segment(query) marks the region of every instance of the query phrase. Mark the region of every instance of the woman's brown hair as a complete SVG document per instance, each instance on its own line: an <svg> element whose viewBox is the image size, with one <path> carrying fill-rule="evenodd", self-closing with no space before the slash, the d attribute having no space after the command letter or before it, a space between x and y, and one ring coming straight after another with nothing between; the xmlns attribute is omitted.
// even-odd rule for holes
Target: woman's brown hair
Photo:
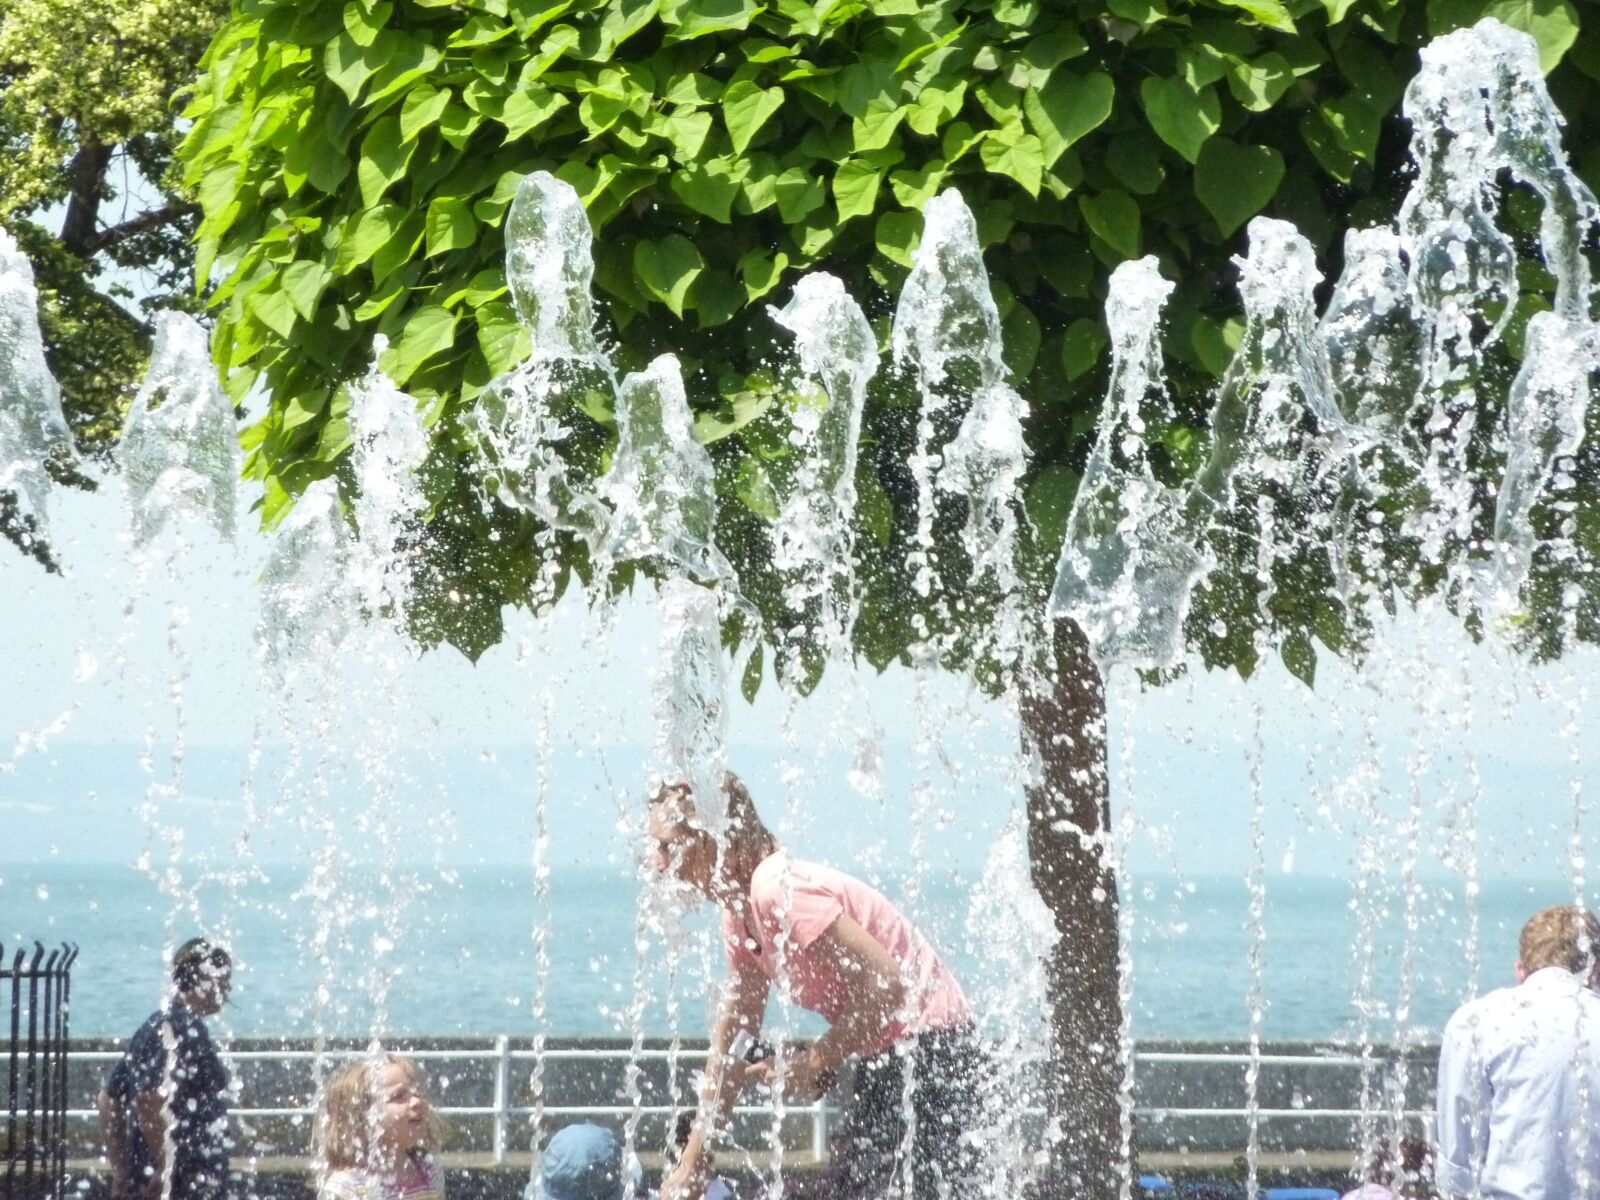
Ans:
<svg viewBox="0 0 1600 1200"><path fill-rule="evenodd" d="M726 864L730 874L737 871L736 863L743 863L752 868L776 849L776 839L763 823L755 808L752 796L743 781L731 771L724 771L721 784L727 805L726 835L719 839L719 859L726 849ZM693 791L689 781L662 782L649 796L650 805L660 804L677 795L693 803Z"/></svg>

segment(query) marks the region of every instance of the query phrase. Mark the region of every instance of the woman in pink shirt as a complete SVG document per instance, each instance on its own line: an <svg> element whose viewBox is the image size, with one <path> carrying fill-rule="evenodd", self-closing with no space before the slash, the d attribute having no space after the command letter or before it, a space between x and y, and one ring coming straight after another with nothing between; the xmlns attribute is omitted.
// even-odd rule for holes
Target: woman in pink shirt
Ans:
<svg viewBox="0 0 1600 1200"><path fill-rule="evenodd" d="M845 1061L855 1060L853 1099L848 1119L851 1142L849 1191L879 1195L887 1177L910 1169L916 1200L937 1195L941 1179L957 1194L974 1167L973 1147L961 1136L976 1123L978 1085L985 1067L964 994L929 942L893 904L866 884L838 870L790 857L763 825L743 784L730 773L722 781L728 805L727 833L722 843L698 821L688 784L662 786L651 798L649 824L657 866L719 905L730 976L711 1035L700 1114L676 1168L663 1183L663 1200L700 1197L710 1136L726 1120L741 1089L753 1083L772 1085L776 1074L772 1061L737 1062L729 1052L741 1030L753 1038L760 1032L771 984L777 982L794 1002L823 1016L830 1026L824 1037L786 1062L782 1083L788 1099L809 1104L822 1094ZM916 1130L910 1163L903 1160L905 1064L913 1069Z"/></svg>

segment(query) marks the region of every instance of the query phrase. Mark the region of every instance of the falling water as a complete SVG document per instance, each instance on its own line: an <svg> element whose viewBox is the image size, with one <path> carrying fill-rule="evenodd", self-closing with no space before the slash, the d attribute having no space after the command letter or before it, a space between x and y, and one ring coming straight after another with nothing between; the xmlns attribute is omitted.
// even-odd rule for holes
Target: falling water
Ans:
<svg viewBox="0 0 1600 1200"><path fill-rule="evenodd" d="M1150 429L1170 416L1159 407L1147 416L1147 408L1167 404L1159 341L1161 311L1174 286L1159 275L1157 260L1151 257L1118 265L1108 288L1107 316L1111 354L1110 384L1098 437L1071 510L1048 611L1051 618L1071 618L1085 634L1104 669L1121 662L1138 667L1164 667L1179 659L1192 585L1204 565L1192 537L1182 529L1182 494L1157 480L1150 461Z"/></svg>
<svg viewBox="0 0 1600 1200"><path fill-rule="evenodd" d="M894 363L913 374L920 400L916 448L909 461L917 495L917 525L910 561L917 593L932 596L937 567L933 533L937 507L936 476L942 464L941 451L960 426L975 391L962 386L973 369L978 389L1004 378L1000 322L979 247L976 222L959 193L947 189L925 207L923 235L896 308L892 339Z"/></svg>
<svg viewBox="0 0 1600 1200"><path fill-rule="evenodd" d="M128 488L134 544L145 547L173 520L188 517L204 519L225 539L235 535L240 466L236 422L232 405L216 380L205 331L188 315L171 311L158 314L150 368L130 407L116 455Z"/></svg>
<svg viewBox="0 0 1600 1200"><path fill-rule="evenodd" d="M789 440L800 458L790 495L786 497L774 533L776 562L790 577L785 599L799 619L791 637L820 647L834 661L847 661L857 602L854 572L854 534L857 452L867 388L878 369L877 343L863 313L838 279L825 273L803 277L783 310L772 310L773 318L793 335L800 371L821 383L821 396L799 395L792 407Z"/></svg>
<svg viewBox="0 0 1600 1200"><path fill-rule="evenodd" d="M582 401L591 390L610 400L615 370L596 338L591 296L593 274L592 231L581 202L571 186L541 171L522 180L506 218L507 281L530 352L515 369L491 382L468 418L482 455L481 480L500 500L535 515L545 528L546 561L551 562L549 534L558 529L573 531L594 545L603 534L606 516L563 451L569 448Z"/></svg>
<svg viewBox="0 0 1600 1200"><path fill-rule="evenodd" d="M1406 102L1417 128L1418 178L1395 228L1351 233L1344 271L1320 317L1313 302L1321 281L1308 243L1282 222L1254 221L1240 277L1246 317L1242 346L1218 390L1210 458L1192 485L1179 484L1152 443L1172 418L1160 356L1160 315L1171 288L1150 259L1117 269L1108 306L1113 366L1102 426L1072 510L1048 613L1083 627L1103 668L1180 666L1235 618L1251 624L1257 661L1291 652L1273 603L1286 570L1309 571L1314 600L1360 624L1376 557L1397 529L1446 577L1450 601L1489 597L1491 635L1518 633L1535 573L1575 557L1568 493L1600 345L1588 313L1589 274L1580 247L1597 214L1594 199L1567 167L1531 41L1491 21L1434 43ZM594 331L592 233L573 189L542 173L526 179L507 218L508 281L530 354L488 389L468 420L483 461L484 501L525 511L539 524L540 607L553 603L557 539L576 536L595 552L600 598L640 563L662 578L657 766L692 781L706 821L715 826L730 715L722 628L739 604L733 572L714 545L715 489L676 359L667 354L620 382ZM999 324L970 213L950 191L927 206L925 235L895 317L893 353L922 400L911 470L918 497L911 574L939 624L921 628L912 658L931 671L968 605L994 602L1000 615L982 652L1010 664L1029 636L1015 573L1016 495L1026 468L1022 400L1005 382ZM415 476L428 442L414 403L377 374L351 388L354 541L334 482L313 483L283 523L263 581L263 643L280 690L304 703L340 695L346 654L393 685L411 647L361 642L354 614L400 616L407 601L409 537L423 510ZM791 405L797 481L774 532L795 627L767 635L820 645L838 665L848 662L857 595L852 527L857 436L878 357L870 326L836 279L813 275L774 318L794 335L803 384ZM122 452L142 545L182 513L231 531L236 463L205 457L231 441L233 415L215 387L194 328L173 317L159 328L155 367L130 418ZM1382 811L1376 699L1358 762L1337 792L1372 825L1358 864L1357 1004L1367 1057L1377 1014L1374 951L1388 868L1397 868L1407 928L1394 1031L1402 1050L1410 1034L1422 894L1418 879L1432 765L1419 742L1403 822ZM43 462L68 440L38 347L31 280L12 243L0 236L0 481L42 522L49 483ZM1514 316L1516 255L1491 206L1507 171L1543 198L1542 248L1556 280L1555 309L1531 320L1503 422L1479 391L1486 353ZM347 727L324 713L305 719L287 778L304 784L303 832L323 849L307 888L321 926L311 948L326 968L351 916L338 886L337 753L351 749ZM1001 978L1025 994L1052 930L1027 909L1021 839L1014 830L995 848L980 896ZM1266 906L1264 825L1269 806L1259 703L1251 769L1249 1183L1257 1185ZM948 723L919 712L911 865L926 870L925 833L936 807L935 761L949 752ZM547 902L551 681L542 675L534 898ZM1439 708L1440 649L1422 646L1390 663L1389 676L1411 675L1414 709L1425 718ZM639 910L632 1034L641 1045L646 958L675 943L655 912ZM1578 898L1586 885L1577 758L1580 688L1562 733L1575 760L1569 861ZM387 742L369 728L352 749L375 803L401 789L382 761ZM972 571L958 584L935 539L936 518L965 505L961 549ZM1218 617L1209 572L1226 562L1254 587L1243 608ZM178 737L170 782L150 778L152 802L182 786L182 644L173 642ZM536 924L535 1035L543 1039L549 922ZM612 415L618 438L607 476L582 451ZM1462 811L1469 906L1477 772L1472 764ZM1003 1020L998 1035L1021 1055L1036 1009ZM1487 513L1479 459L1504 460L1503 481ZM629 1077L632 1146L642 1101L636 1053ZM229 434L206 448L192 440L201 425ZM1414 481L1427 503L1393 512ZM1132 922L1134 895L1123 874L1124 920ZM542 1059L534 1067L535 1106L543 1106ZM1395 1133L1403 1116L1404 1086L1394 1093ZM171 612L174 639L188 614ZM392 939L399 909L383 914Z"/></svg>
<svg viewBox="0 0 1600 1200"><path fill-rule="evenodd" d="M62 412L60 390L46 363L38 313L38 295L31 266L10 234L0 229L0 503L17 504L18 537L29 553L49 555L38 540L45 535L50 481L45 465L52 460L68 461L72 456L72 435ZM11 518L0 507L0 517Z"/></svg>

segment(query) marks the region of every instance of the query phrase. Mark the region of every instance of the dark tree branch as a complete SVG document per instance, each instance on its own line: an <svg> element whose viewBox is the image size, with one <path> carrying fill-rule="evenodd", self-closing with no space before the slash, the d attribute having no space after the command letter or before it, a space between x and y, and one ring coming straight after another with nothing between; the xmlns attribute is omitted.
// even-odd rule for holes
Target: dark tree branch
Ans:
<svg viewBox="0 0 1600 1200"><path fill-rule="evenodd" d="M142 214L137 217L105 229L93 237L87 246L87 253L91 255L112 248L133 237L162 228L186 217L200 212L199 205L187 202L175 202Z"/></svg>

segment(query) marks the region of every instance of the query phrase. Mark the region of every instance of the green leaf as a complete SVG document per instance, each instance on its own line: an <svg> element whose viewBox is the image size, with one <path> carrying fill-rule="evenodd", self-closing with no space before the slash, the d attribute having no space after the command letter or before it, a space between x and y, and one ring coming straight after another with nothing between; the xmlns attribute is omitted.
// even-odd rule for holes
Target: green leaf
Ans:
<svg viewBox="0 0 1600 1200"><path fill-rule="evenodd" d="M1241 320L1233 318L1221 323L1202 315L1197 318L1190 332L1190 343L1204 368L1214 377L1220 379L1225 373L1242 341L1244 326Z"/></svg>
<svg viewBox="0 0 1600 1200"><path fill-rule="evenodd" d="M454 48L476 48L496 43L511 35L515 30L514 26L488 15L480 15L471 18L449 38L449 45Z"/></svg>
<svg viewBox="0 0 1600 1200"><path fill-rule="evenodd" d="M1303 115L1299 124L1301 138L1323 170L1341 183L1350 183L1362 165L1360 159L1343 147L1337 134L1318 110L1312 109Z"/></svg>
<svg viewBox="0 0 1600 1200"><path fill-rule="evenodd" d="M732 204L739 193L745 166L740 162L736 168L732 160L724 158L696 164L672 174L669 183L671 190L689 207L723 224L730 223Z"/></svg>
<svg viewBox="0 0 1600 1200"><path fill-rule="evenodd" d="M780 513L776 492L759 460L753 456L746 456L740 464L734 486L734 495L750 512L769 521L775 521Z"/></svg>
<svg viewBox="0 0 1600 1200"><path fill-rule="evenodd" d="M1137 202L1124 191L1111 189L1094 196L1079 196L1079 207L1089 227L1100 239L1126 259L1138 258L1141 252L1140 208Z"/></svg>
<svg viewBox="0 0 1600 1200"><path fill-rule="evenodd" d="M1320 107L1321 116L1342 150L1370 165L1374 162L1381 129L1382 113L1374 110L1370 104L1358 95L1350 94L1330 101Z"/></svg>
<svg viewBox="0 0 1600 1200"><path fill-rule="evenodd" d="M858 153L880 150L890 145L900 124L906 117L908 111L895 101L886 97L879 97L871 101L862 116L852 120L852 150Z"/></svg>
<svg viewBox="0 0 1600 1200"><path fill-rule="evenodd" d="M793 225L798 223L825 203L826 195L824 181L800 166L787 169L777 177L774 187L780 215L786 224Z"/></svg>
<svg viewBox="0 0 1600 1200"><path fill-rule="evenodd" d="M874 210L884 174L883 168L874 167L862 159L850 159L840 164L833 177L833 192L841 221L847 221L857 216L869 216Z"/></svg>
<svg viewBox="0 0 1600 1200"><path fill-rule="evenodd" d="M1039 0L995 0L992 10L993 17L1003 24L1018 28L1026 28L1032 25L1039 15L1040 7Z"/></svg>
<svg viewBox="0 0 1600 1200"><path fill-rule="evenodd" d="M914 132L926 137L933 136L959 113L963 104L968 86L966 80L958 80L948 86L925 86L919 94L916 101L906 112L906 122Z"/></svg>
<svg viewBox="0 0 1600 1200"><path fill-rule="evenodd" d="M566 97L541 86L533 86L506 97L499 119L506 125L506 143L515 140L542 125L571 102Z"/></svg>
<svg viewBox="0 0 1600 1200"><path fill-rule="evenodd" d="M442 138L455 149L461 150L485 118L483 114L461 105L451 103L447 105L439 119L439 126Z"/></svg>
<svg viewBox="0 0 1600 1200"><path fill-rule="evenodd" d="M1105 165L1129 192L1142 195L1153 194L1159 190L1165 179L1165 170L1161 162L1158 143L1146 133L1135 128L1112 138L1105 152Z"/></svg>
<svg viewBox="0 0 1600 1200"><path fill-rule="evenodd" d="M1282 33L1295 34L1297 30L1289 11L1280 0L1219 0L1223 5L1244 13L1262 25Z"/></svg>
<svg viewBox="0 0 1600 1200"><path fill-rule="evenodd" d="M1088 43L1078 31L1068 24L1031 39L1018 57L1030 70L1050 72L1062 63L1083 55L1088 52Z"/></svg>
<svg viewBox="0 0 1600 1200"><path fill-rule="evenodd" d="M343 227L338 245L334 270L337 275L345 275L370 259L396 232L406 215L404 210L392 204L384 204L353 215Z"/></svg>
<svg viewBox="0 0 1600 1200"><path fill-rule="evenodd" d="M347 33L343 33L327 44L323 58L323 70L326 77L343 91L350 102L355 104L363 86L372 75L377 64L368 60L367 53L370 46L358 42Z"/></svg>
<svg viewBox="0 0 1600 1200"><path fill-rule="evenodd" d="M1106 6L1113 16L1132 22L1143 28L1149 28L1164 19L1169 14L1164 0L1106 0Z"/></svg>
<svg viewBox="0 0 1600 1200"><path fill-rule="evenodd" d="M652 131L668 140L674 149L675 156L681 163L693 163L700 155L713 125L712 115L694 108L680 107L671 113L659 116L656 120Z"/></svg>
<svg viewBox="0 0 1600 1200"><path fill-rule="evenodd" d="M1064 540L1068 518L1078 489L1079 477L1071 468L1063 465L1053 465L1042 469L1028 487L1025 497L1025 510L1038 535L1039 544L1054 553Z"/></svg>
<svg viewBox="0 0 1600 1200"><path fill-rule="evenodd" d="M1280 54L1272 52L1263 55L1250 62L1237 62L1231 65L1227 77L1230 90L1238 102L1249 111L1257 112L1265 111L1273 107L1294 82L1295 78L1291 64Z"/></svg>
<svg viewBox="0 0 1600 1200"><path fill-rule="evenodd" d="M722 84L709 76L698 72L689 72L672 79L666 93L662 98L665 102L688 106L712 104L720 100L723 90Z"/></svg>
<svg viewBox="0 0 1600 1200"><path fill-rule="evenodd" d="M757 639L747 659L740 678L740 692L747 703L753 704L759 692L763 676L764 652L764 643Z"/></svg>
<svg viewBox="0 0 1600 1200"><path fill-rule="evenodd" d="M326 122L314 118L289 144L284 152L283 169L287 190L291 196L297 193L305 180L324 194L333 193L350 173L351 164L345 147L330 139Z"/></svg>
<svg viewBox="0 0 1600 1200"><path fill-rule="evenodd" d="M408 318L399 339L382 358L381 367L397 385L403 386L424 362L452 348L455 338L456 316L443 306L429 305L418 309Z"/></svg>
<svg viewBox="0 0 1600 1200"><path fill-rule="evenodd" d="M283 290L274 279L269 284L250 293L245 302L246 309L281 338L288 339L296 321L296 312L290 297Z"/></svg>
<svg viewBox="0 0 1600 1200"><path fill-rule="evenodd" d="M747 251L740 259L738 265L739 274L744 284L747 303L753 303L776 287L789 263L788 255L781 250L771 254L764 250L757 248Z"/></svg>
<svg viewBox="0 0 1600 1200"><path fill-rule="evenodd" d="M370 207L378 203L389 188L404 177L416 149L416 143L405 141L402 136L399 119L391 114L374 125L362 143L358 171L358 178L363 205Z"/></svg>
<svg viewBox="0 0 1600 1200"><path fill-rule="evenodd" d="M1493 17L1532 36L1538 44L1541 68L1547 74L1555 68L1577 40L1580 27L1578 10L1570 0L1428 0L1427 13L1429 32L1434 36L1473 24L1486 17Z"/></svg>
<svg viewBox="0 0 1600 1200"><path fill-rule="evenodd" d="M658 9L657 0L622 0L611 5L602 26L606 43L614 50L646 27L655 19Z"/></svg>
<svg viewBox="0 0 1600 1200"><path fill-rule="evenodd" d="M902 170L894 171L890 176L890 183L897 202L904 208L919 210L940 191L948 177L948 165L940 159L935 159L914 171Z"/></svg>
<svg viewBox="0 0 1600 1200"><path fill-rule="evenodd" d="M371 54L382 53L381 64L372 76L367 96L367 105L375 105L433 71L442 59L442 53L432 45L416 37L387 31L367 53Z"/></svg>
<svg viewBox="0 0 1600 1200"><path fill-rule="evenodd" d="M913 265L913 255L921 233L921 221L920 214L904 212L889 212L880 215L876 223L874 236L875 244L880 253L890 260L908 268Z"/></svg>
<svg viewBox="0 0 1600 1200"><path fill-rule="evenodd" d="M289 431L316 420L327 407L329 396L326 388L307 391L296 391L290 398L284 409L282 426L285 431Z"/></svg>
<svg viewBox="0 0 1600 1200"><path fill-rule="evenodd" d="M370 46L386 26L392 14L393 4L385 1L374 5L355 2L346 3L343 14L343 24L351 39L361 46Z"/></svg>
<svg viewBox="0 0 1600 1200"><path fill-rule="evenodd" d="M1195 168L1194 184L1197 197L1216 220L1224 235L1230 236L1247 221L1265 208L1275 194L1284 176L1285 164L1281 154L1274 148L1256 145L1241 145L1219 135L1208 141Z"/></svg>
<svg viewBox="0 0 1600 1200"><path fill-rule="evenodd" d="M656 241L642 241L634 248L633 261L638 280L649 293L662 302L677 316L683 317L685 299L691 286L704 269L704 261L696 245L681 234L675 233Z"/></svg>
<svg viewBox="0 0 1600 1200"><path fill-rule="evenodd" d="M413 141L422 130L437 122L451 101L450 89L439 90L425 83L408 92L402 105L399 126L403 141Z"/></svg>
<svg viewBox="0 0 1600 1200"><path fill-rule="evenodd" d="M1024 96L1024 111L1042 146L1044 168L1052 167L1067 148L1103 123L1111 113L1115 97L1114 83L1108 74L1097 71L1081 77L1057 71L1043 88L1026 92Z"/></svg>
<svg viewBox="0 0 1600 1200"><path fill-rule="evenodd" d="M1031 134L1022 133L1014 126L995 131L981 144L980 155L989 173L1008 176L1020 184L1032 196L1038 196L1044 165L1044 153L1040 139Z"/></svg>
<svg viewBox="0 0 1600 1200"><path fill-rule="evenodd" d="M471 246L477 241L479 231L469 197L444 197L432 199L428 207L425 223L426 255L430 257Z"/></svg>
<svg viewBox="0 0 1600 1200"><path fill-rule="evenodd" d="M285 269L281 278L281 286L284 294L289 297L295 311L304 319L311 320L315 314L323 291L332 279L332 273L321 262L310 260L297 260Z"/></svg>
<svg viewBox="0 0 1600 1200"><path fill-rule="evenodd" d="M374 280L381 282L407 265L422 245L424 234L424 212L410 209L392 237L376 250L372 258L371 269Z"/></svg>
<svg viewBox="0 0 1600 1200"><path fill-rule="evenodd" d="M1042 330L1038 320L1025 303L1014 303L1003 320L1003 359L1013 379L1023 380L1032 372L1042 340Z"/></svg>
<svg viewBox="0 0 1600 1200"><path fill-rule="evenodd" d="M708 35L746 29L755 18L765 11L766 6L753 0L663 0L660 13L663 23L670 27L667 37L668 41L683 41Z"/></svg>
<svg viewBox="0 0 1600 1200"><path fill-rule="evenodd" d="M1140 95L1150 125L1160 138L1191 163L1195 162L1204 143L1220 126L1220 102L1211 86L1197 90L1181 78L1146 78L1140 85Z"/></svg>
<svg viewBox="0 0 1600 1200"><path fill-rule="evenodd" d="M532 351L532 333L521 321L512 305L498 300L479 306L476 311L478 345L492 374L496 376L504 374L526 359Z"/></svg>
<svg viewBox="0 0 1600 1200"><path fill-rule="evenodd" d="M770 118L783 107L783 91L779 88L761 88L746 79L730 86L724 93L722 99L722 113L735 153L743 154L752 140Z"/></svg>
<svg viewBox="0 0 1600 1200"><path fill-rule="evenodd" d="M1314 687L1317 659L1315 647L1309 635L1299 630L1293 630L1284 637L1280 650L1280 656L1286 668L1307 687Z"/></svg>
<svg viewBox="0 0 1600 1200"><path fill-rule="evenodd" d="M1108 340L1105 330L1099 321L1088 318L1078 318L1069 325L1064 336L1062 346L1062 365L1068 379L1077 379L1089 371L1097 361Z"/></svg>

